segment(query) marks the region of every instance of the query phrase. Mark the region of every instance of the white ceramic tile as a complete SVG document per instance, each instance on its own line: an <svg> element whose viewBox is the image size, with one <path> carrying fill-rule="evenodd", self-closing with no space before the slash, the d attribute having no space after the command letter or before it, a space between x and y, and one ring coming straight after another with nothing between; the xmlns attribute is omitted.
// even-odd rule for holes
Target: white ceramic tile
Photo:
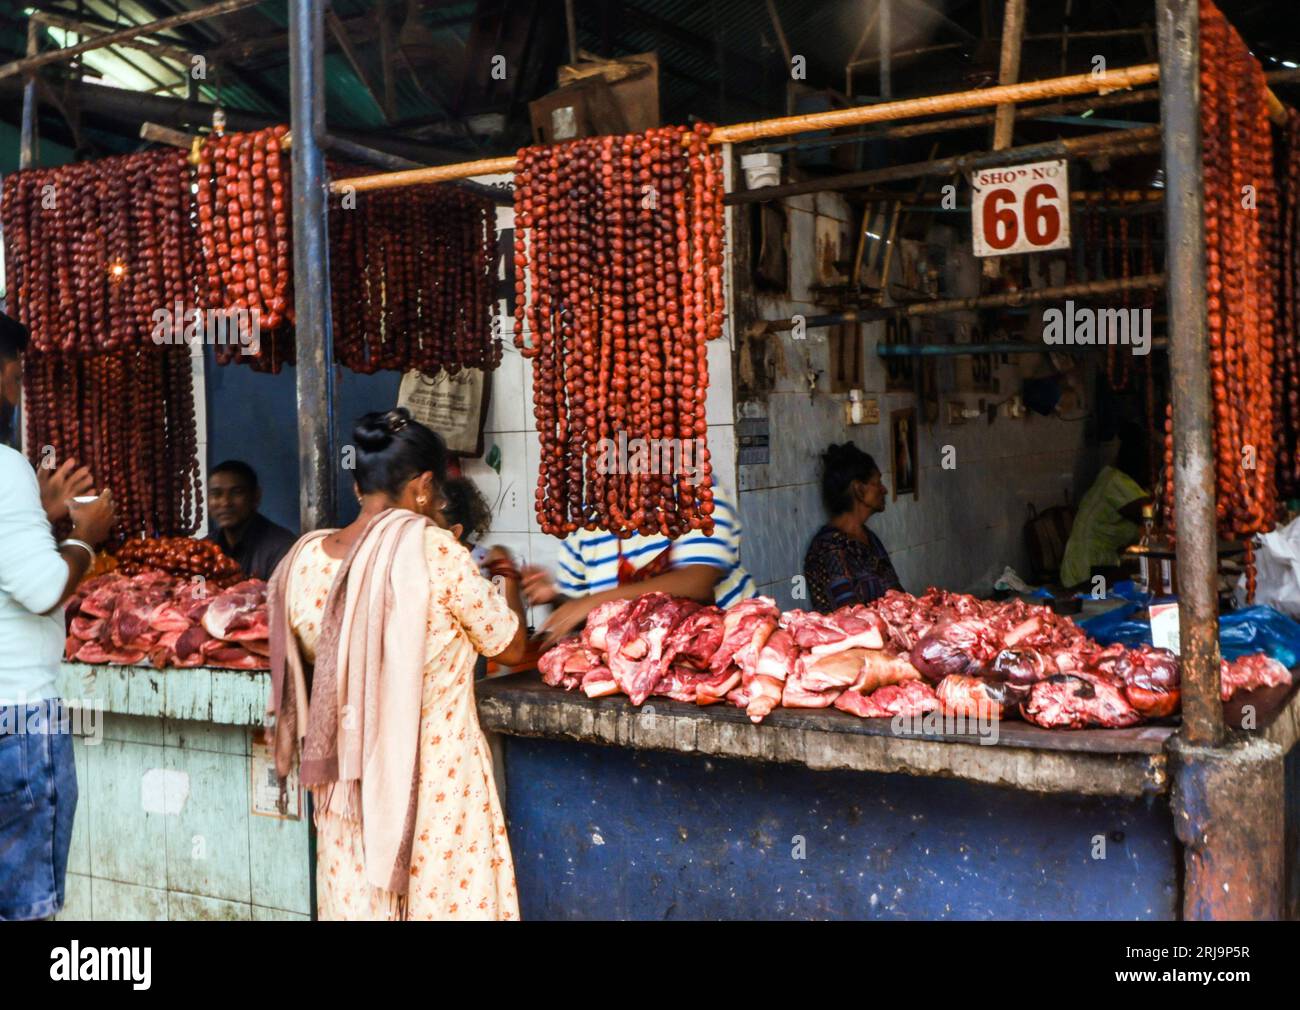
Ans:
<svg viewBox="0 0 1300 1010"><path fill-rule="evenodd" d="M710 425L730 423L734 422L734 387L732 379L732 356L728 341L719 339L709 342L707 346L709 377L709 385L706 396L706 420Z"/></svg>
<svg viewBox="0 0 1300 1010"><path fill-rule="evenodd" d="M714 482L733 490L738 486L735 459L735 439L734 426L727 424L709 426L707 439Z"/></svg>
<svg viewBox="0 0 1300 1010"><path fill-rule="evenodd" d="M485 428L486 432L521 432L526 430L525 421L531 410L531 390L525 387L524 359L509 341L509 337L503 337L505 344L500 365L492 376L492 393Z"/></svg>
<svg viewBox="0 0 1300 1010"><path fill-rule="evenodd" d="M519 496L523 499L526 513L525 524L522 528L531 533L541 533L536 515L535 500L536 483L540 465L540 443L535 429L530 429L524 436L525 443L526 479Z"/></svg>
<svg viewBox="0 0 1300 1010"><path fill-rule="evenodd" d="M536 432L536 418L533 412L533 358L522 358L523 372L523 380L522 384L524 407L524 417L523 430L527 432Z"/></svg>
<svg viewBox="0 0 1300 1010"><path fill-rule="evenodd" d="M531 501L528 492L532 485L528 475L535 470L530 467L526 447L529 436L522 432L502 432L484 435L484 459L466 460L463 466L464 475L473 480L492 507L493 513L493 529L502 532L525 532L528 527L527 511ZM495 470L484 461L494 445L500 449L500 473Z"/></svg>

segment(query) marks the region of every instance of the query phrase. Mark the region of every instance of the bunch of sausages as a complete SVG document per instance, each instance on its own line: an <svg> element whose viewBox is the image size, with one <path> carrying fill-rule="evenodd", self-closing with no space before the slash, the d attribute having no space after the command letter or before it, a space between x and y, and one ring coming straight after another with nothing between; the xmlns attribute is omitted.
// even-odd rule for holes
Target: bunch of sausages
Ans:
<svg viewBox="0 0 1300 1010"><path fill-rule="evenodd" d="M1210 0L1201 0L1201 118L1205 211L1207 317L1210 345L1210 376L1215 415L1216 501L1219 531L1226 538L1248 538L1276 525L1277 505L1275 477L1274 383L1282 380L1274 371L1275 279L1280 242L1276 242L1277 200L1273 178L1273 149L1264 75L1247 46ZM1172 409L1166 419L1166 472L1173 467ZM1252 551L1247 551L1247 596L1253 598L1255 576ZM1166 515L1172 517L1172 483L1166 482Z"/></svg>
<svg viewBox="0 0 1300 1010"><path fill-rule="evenodd" d="M666 127L635 135L598 137L520 151L516 177L515 286L517 309L516 345L533 363L533 398L541 451L535 508L542 531L556 535L601 528L622 537L658 532L675 538L690 529L712 530L713 493L706 437L705 396L708 384L706 342L721 334L723 322L723 192L721 156L707 141L710 126ZM621 446L639 442L695 452L694 471L688 475L678 466L624 464Z"/></svg>
<svg viewBox="0 0 1300 1010"><path fill-rule="evenodd" d="M495 203L483 195L453 187L419 186L397 190L335 194L331 199L329 226L334 356L338 362L355 371L369 373L382 369L458 372L462 367L493 369L500 363L501 347L495 331L496 279ZM331 165L331 176L344 179L364 170Z"/></svg>
<svg viewBox="0 0 1300 1010"><path fill-rule="evenodd" d="M150 347L85 357L36 351L25 356L24 402L28 454L36 465L51 468L72 457L88 467L101 487L111 487L120 518L113 539L162 534L190 534L198 528L202 510L202 480L197 453L196 421L189 347Z"/></svg>
<svg viewBox="0 0 1300 1010"><path fill-rule="evenodd" d="M198 226L205 266L205 291L208 307L229 311L242 339L215 345L218 362L238 361L260 371L278 372L283 364L295 361L294 345L285 324L293 322L292 263L288 189L289 169L283 143L288 127L280 125L254 132L213 135L202 146L196 175ZM256 326L256 341L249 340L246 328Z"/></svg>
<svg viewBox="0 0 1300 1010"><path fill-rule="evenodd" d="M184 537L161 537L149 539L138 538L125 541L117 552L118 571L126 575L135 575L152 569L182 578L201 577L216 584L238 580L243 577L239 566L233 559L223 553L215 542Z"/></svg>
<svg viewBox="0 0 1300 1010"><path fill-rule="evenodd" d="M1300 496L1300 342L1297 338L1297 327L1300 323L1297 301L1300 297L1300 155L1300 112L1290 108L1283 135L1283 143L1279 158L1281 173L1280 202L1280 252L1278 326L1275 348L1275 377L1273 385L1273 405L1277 430L1276 461L1278 496L1283 499Z"/></svg>
<svg viewBox="0 0 1300 1010"><path fill-rule="evenodd" d="M159 329L158 309L173 313L177 303L193 307L195 292L190 280L197 268L197 249L188 218L190 171L183 152L168 149L14 173L4 179L2 212L6 257L8 311L29 326L35 351L81 356L124 351L170 337L169 329Z"/></svg>

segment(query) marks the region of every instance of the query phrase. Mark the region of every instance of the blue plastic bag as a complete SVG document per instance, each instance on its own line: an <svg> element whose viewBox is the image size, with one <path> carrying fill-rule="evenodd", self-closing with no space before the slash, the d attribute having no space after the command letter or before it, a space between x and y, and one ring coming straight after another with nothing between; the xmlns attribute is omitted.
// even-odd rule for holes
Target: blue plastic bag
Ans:
<svg viewBox="0 0 1300 1010"><path fill-rule="evenodd" d="M1219 619L1220 650L1224 658L1231 660L1244 655L1263 652L1292 669L1300 660L1300 624L1270 607L1254 606L1224 615ZM1091 637L1105 645L1120 643L1129 646L1152 644L1149 621L1133 617L1142 608L1137 604L1128 604L1080 622L1080 627Z"/></svg>

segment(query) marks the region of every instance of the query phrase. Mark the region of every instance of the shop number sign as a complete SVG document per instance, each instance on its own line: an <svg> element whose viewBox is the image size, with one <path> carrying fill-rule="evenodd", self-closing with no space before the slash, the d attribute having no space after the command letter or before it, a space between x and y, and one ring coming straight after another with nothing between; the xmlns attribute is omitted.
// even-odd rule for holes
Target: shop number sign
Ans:
<svg viewBox="0 0 1300 1010"><path fill-rule="evenodd" d="M974 251L979 258L1069 248L1069 216L1068 163L1062 160L978 170L971 175L973 195L972 199Z"/></svg>

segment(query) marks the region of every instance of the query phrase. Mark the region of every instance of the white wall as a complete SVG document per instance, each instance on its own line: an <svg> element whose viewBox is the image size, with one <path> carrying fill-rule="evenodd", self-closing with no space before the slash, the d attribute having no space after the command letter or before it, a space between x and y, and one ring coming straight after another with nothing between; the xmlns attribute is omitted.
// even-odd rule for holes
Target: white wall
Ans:
<svg viewBox="0 0 1300 1010"><path fill-rule="evenodd" d="M1031 414L1024 419L997 418L991 425L982 420L953 425L921 423L918 431L919 495L893 500L889 456L889 411L915 405L911 393L885 393L885 372L874 346L884 335L884 323L864 325L866 396L879 400L879 424L847 427L842 416L845 394L829 394L827 330L808 330L806 339L797 341L786 331L777 336L786 368L778 371L775 390L766 397L770 432L770 463L739 468L739 508L744 525L743 560L763 592L787 607L810 605L791 596L793 578L801 574L807 543L826 518L820 499L819 454L832 442L851 441L875 457L892 492L886 511L869 524L887 547L905 589L919 593L931 584L955 590L987 593L1006 564L1029 576L1022 531L1030 502L1040 509L1075 499L1096 470L1095 452L1085 445L1084 421L1068 421ZM851 222L848 206L835 194L790 198L788 244L791 282L787 297L758 295L758 314L765 319L828 313L831 309L811 302L817 214ZM939 400L960 399L973 408L979 396L1000 400L1019 391L1018 369L1028 362L1014 358L999 370L1000 390L995 394L954 391L953 359L940 359L938 367ZM949 269L960 285L959 295L977 293L979 267L969 249L954 243ZM805 356L822 375L811 398L798 377ZM939 467L944 445L956 448L956 469Z"/></svg>

